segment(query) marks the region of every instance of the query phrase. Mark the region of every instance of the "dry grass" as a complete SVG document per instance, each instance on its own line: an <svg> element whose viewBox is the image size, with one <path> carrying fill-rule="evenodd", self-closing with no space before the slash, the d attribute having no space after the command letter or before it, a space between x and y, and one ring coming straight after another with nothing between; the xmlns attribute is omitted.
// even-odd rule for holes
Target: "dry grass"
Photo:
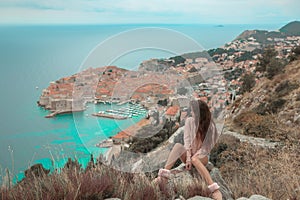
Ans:
<svg viewBox="0 0 300 200"><path fill-rule="evenodd" d="M300 159L300 133L299 124L293 122L294 116L298 116L298 105L299 77L300 61L296 61L285 68L286 73L275 76L273 80L263 80L255 87L251 93L244 95L242 99L233 105L236 111L226 122L230 130L246 135L263 138L281 143L274 149L261 148L250 144L233 141L223 141L223 146L227 149L218 148L219 152L215 159L225 180L234 194L234 199L243 196L248 197L254 194L260 194L272 199L286 199L295 200L300 199ZM255 101L255 97L262 97L260 101Z"/></svg>
<svg viewBox="0 0 300 200"><path fill-rule="evenodd" d="M283 146L273 150L255 147L253 145L242 143L237 144L235 148L229 148L221 153L219 157L221 164L220 170L225 180L234 194L234 198L238 198L242 196L249 197L254 194L260 194L272 199L299 199L300 195L300 171L298 170L300 166L300 159L299 155L300 151L299 143L288 143Z"/></svg>
<svg viewBox="0 0 300 200"><path fill-rule="evenodd" d="M233 130L235 130L240 133L246 135L263 138L269 139L275 141L284 141L288 139L290 132L294 132L295 131L290 131L289 128L283 127L282 123L279 121L277 116L273 115L260 115L252 111L245 111L247 112L243 112L234 118L233 123L231 126Z"/></svg>
<svg viewBox="0 0 300 200"><path fill-rule="evenodd" d="M275 149L270 149L254 146L250 144L226 140L220 141L220 143L229 147L221 152L216 159L223 177L234 194L234 198L238 198L242 196L249 197L254 194L260 194L271 199L285 199L296 200L300 199L300 171L298 170L300 167L300 134L299 127L295 126L289 126L281 123L277 115L260 115L252 111L244 111L238 115L232 120L230 125L232 129L244 134L268 139L272 141L280 142L280 145Z"/></svg>
<svg viewBox="0 0 300 200"><path fill-rule="evenodd" d="M199 182L187 182L182 181L180 184L173 184L174 187L170 187L164 186L160 187L152 181L155 175L151 174L135 174L118 171L99 163L93 167L86 170L79 168L75 161L73 166L67 165L62 169L60 173L54 172L48 175L46 174L42 174L38 176L34 175L28 177L16 184L11 189L3 185L0 190L0 196L2 200L17 199L41 199L45 200L56 199L91 199L120 198L125 200L138 199L160 200L176 198L180 195L187 198L197 195L207 195L203 185Z"/></svg>

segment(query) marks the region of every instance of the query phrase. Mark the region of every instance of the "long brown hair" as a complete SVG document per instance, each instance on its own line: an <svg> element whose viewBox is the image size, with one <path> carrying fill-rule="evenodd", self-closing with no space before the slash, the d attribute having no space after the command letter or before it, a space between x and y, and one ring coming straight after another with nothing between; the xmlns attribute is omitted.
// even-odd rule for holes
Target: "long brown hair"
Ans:
<svg viewBox="0 0 300 200"><path fill-rule="evenodd" d="M200 100L192 100L190 103L191 110L193 111L195 116L194 117L197 132L196 133L196 137L201 139L202 143L203 142L205 138L210 124L211 118L211 113L208 106L204 101Z"/></svg>

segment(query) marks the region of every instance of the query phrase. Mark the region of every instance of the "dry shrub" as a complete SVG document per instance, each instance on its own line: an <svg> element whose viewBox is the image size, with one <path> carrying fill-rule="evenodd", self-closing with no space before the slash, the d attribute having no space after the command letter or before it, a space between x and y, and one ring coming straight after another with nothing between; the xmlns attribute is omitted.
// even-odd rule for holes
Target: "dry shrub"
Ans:
<svg viewBox="0 0 300 200"><path fill-rule="evenodd" d="M60 199L102 199L109 198L134 199L145 199L158 200L171 199L179 195L186 195L186 197L190 197L194 195L207 195L200 182L188 184L186 184L183 180L182 185L178 185L175 189L171 188L167 185L163 185L160 187L156 184L152 182L154 175L150 173L146 175L142 173L140 174L135 174L118 171L108 166L100 164L87 170L83 170L78 166L76 161L70 162L59 172L56 171L50 174L43 176L31 176L14 185L12 188L2 187L0 190L0 195L2 200L17 199L41 199L45 200Z"/></svg>
<svg viewBox="0 0 300 200"><path fill-rule="evenodd" d="M210 163L211 161L213 165L217 167L220 167L222 164L221 160L219 159L219 155L228 148L228 145L227 144L222 142L222 143L220 142L215 145L215 146L212 150L210 156Z"/></svg>
<svg viewBox="0 0 300 200"><path fill-rule="evenodd" d="M145 177L141 175L135 175L132 183L127 185L127 190L122 199L126 200L137 199L142 199L149 200L156 199L160 199L160 194L159 188L152 184L150 180Z"/></svg>
<svg viewBox="0 0 300 200"><path fill-rule="evenodd" d="M78 190L78 199L101 199L106 197L110 197L113 191L113 188L112 181L108 175L103 175L105 174L100 175L91 173L92 172L87 172L83 174L81 174L80 180L80 184Z"/></svg>
<svg viewBox="0 0 300 200"><path fill-rule="evenodd" d="M284 106L287 100L281 98L273 97L267 102L268 103L263 102L258 105L258 106L253 109L254 112L261 115L275 114L279 112Z"/></svg>
<svg viewBox="0 0 300 200"><path fill-rule="evenodd" d="M270 101L267 107L267 112L275 114L276 112L277 114L279 110L282 109L286 102L286 100L281 98L277 99L273 99L272 101Z"/></svg>
<svg viewBox="0 0 300 200"><path fill-rule="evenodd" d="M256 121L260 122L261 121L263 117L259 115L254 112L248 111L244 112L242 112L242 113L235 117L233 121L235 125L239 128L243 126L243 125L251 122L252 121Z"/></svg>
<svg viewBox="0 0 300 200"><path fill-rule="evenodd" d="M277 117L274 115L265 115L263 116L256 113L252 111L248 111L242 113L235 117L233 121L235 128L233 129L238 130L240 130L238 132L243 134L246 135L257 137L270 139L274 141L279 141L286 140L287 138L288 132L279 121Z"/></svg>
<svg viewBox="0 0 300 200"><path fill-rule="evenodd" d="M288 94L295 89L299 88L299 85L296 83L291 83L290 81L286 80L284 81L282 81L275 89L275 91L278 97L280 97L284 96Z"/></svg>
<svg viewBox="0 0 300 200"><path fill-rule="evenodd" d="M174 185L174 189L176 194L182 196L186 198L190 198L195 196L197 195L201 196L208 197L210 193L209 192L207 189L207 184L206 186L205 181L196 178L192 178L194 179L184 180L180 179L173 183Z"/></svg>
<svg viewBox="0 0 300 200"><path fill-rule="evenodd" d="M220 169L225 180L233 192L235 198L243 196L248 197L254 194L260 194L272 199L297 199L300 195L300 173L298 169L300 161L299 154L299 145L292 144L288 147L285 147L281 149L274 150L258 148L248 144L241 143L235 151L229 151L223 152L221 158L227 160Z"/></svg>
<svg viewBox="0 0 300 200"><path fill-rule="evenodd" d="M8 188L4 187L6 186L1 186L0 189L0 196L1 198L0 199L3 200L8 200L9 198L9 192Z"/></svg>
<svg viewBox="0 0 300 200"><path fill-rule="evenodd" d="M233 122L238 127L236 128L242 131L238 131L246 135L249 135L257 137L266 137L266 136L271 134L271 131L267 124L263 123L264 119L265 119L264 116L259 115L254 112L248 111L240 114L236 117L235 118Z"/></svg>

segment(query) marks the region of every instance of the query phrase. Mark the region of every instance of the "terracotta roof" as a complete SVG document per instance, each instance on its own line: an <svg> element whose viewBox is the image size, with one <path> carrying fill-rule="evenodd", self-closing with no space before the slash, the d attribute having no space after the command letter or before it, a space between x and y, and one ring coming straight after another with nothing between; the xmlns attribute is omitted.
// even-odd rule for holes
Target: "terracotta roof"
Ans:
<svg viewBox="0 0 300 200"><path fill-rule="evenodd" d="M179 109L179 106L172 106L168 108L165 114L167 115L174 116L178 113Z"/></svg>
<svg viewBox="0 0 300 200"><path fill-rule="evenodd" d="M122 131L117 134L118 135L113 136L113 138L117 139L128 138L129 136L126 132Z"/></svg>
<svg viewBox="0 0 300 200"><path fill-rule="evenodd" d="M133 99L142 99L142 97L138 94L134 94L130 97Z"/></svg>
<svg viewBox="0 0 300 200"><path fill-rule="evenodd" d="M110 91L104 88L99 88L98 87L97 92L104 93L109 93Z"/></svg>

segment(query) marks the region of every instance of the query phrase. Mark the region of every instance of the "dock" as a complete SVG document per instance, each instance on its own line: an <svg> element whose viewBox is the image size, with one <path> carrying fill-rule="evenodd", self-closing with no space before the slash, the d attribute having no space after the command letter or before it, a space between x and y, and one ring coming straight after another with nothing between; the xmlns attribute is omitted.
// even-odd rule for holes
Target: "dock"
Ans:
<svg viewBox="0 0 300 200"><path fill-rule="evenodd" d="M81 112L85 110L86 109L80 109L78 110L60 110L54 111L44 117L47 118L52 118L56 116L56 115L63 114L71 113L76 112Z"/></svg>
<svg viewBox="0 0 300 200"><path fill-rule="evenodd" d="M116 105L123 105L130 102L132 100L128 100L120 102Z"/></svg>
<svg viewBox="0 0 300 200"><path fill-rule="evenodd" d="M113 114L103 113L93 113L92 115L97 117L101 117L113 119L122 120L129 118L128 116L122 116Z"/></svg>
<svg viewBox="0 0 300 200"><path fill-rule="evenodd" d="M56 116L59 112L60 111L57 111L53 112L45 116L45 118L52 118Z"/></svg>
<svg viewBox="0 0 300 200"><path fill-rule="evenodd" d="M113 146L113 140L109 139L105 140L104 140L97 144L96 143L96 147L103 148L109 148Z"/></svg>

